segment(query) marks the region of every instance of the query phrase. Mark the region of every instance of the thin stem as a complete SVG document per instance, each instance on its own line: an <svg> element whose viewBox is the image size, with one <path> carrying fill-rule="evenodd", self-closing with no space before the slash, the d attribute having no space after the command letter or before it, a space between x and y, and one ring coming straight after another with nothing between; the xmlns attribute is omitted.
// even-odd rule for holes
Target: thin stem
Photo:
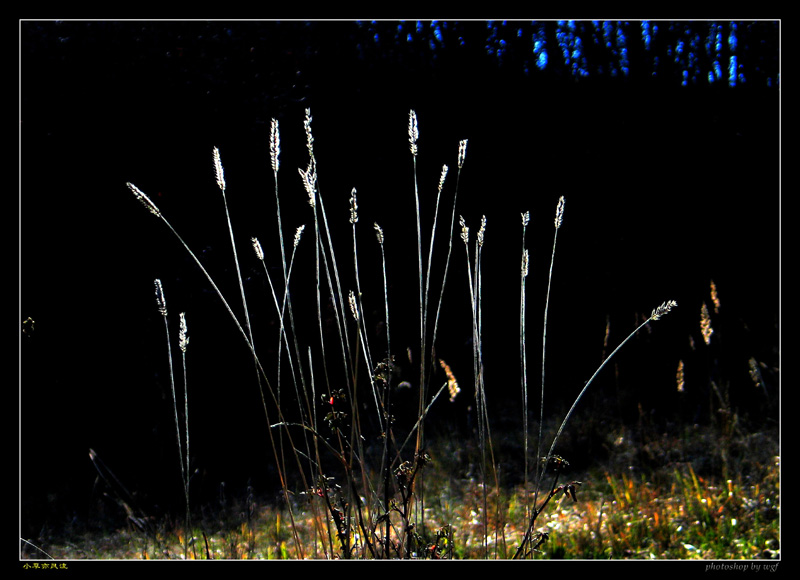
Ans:
<svg viewBox="0 0 800 580"><path fill-rule="evenodd" d="M541 456L542 433L544 418L545 378L546 346L547 320L549 307L550 293L552 285L552 278L554 262L558 231L562 225L565 198L562 195L557 206L555 221L554 220L555 228L548 280L548 285L545 305L543 325L542 348L541 394L540 403L540 411L539 432L537 448L537 458ZM534 496L534 506L537 499L539 490L537 485ZM546 468L546 464L541 469Z"/></svg>
<svg viewBox="0 0 800 580"><path fill-rule="evenodd" d="M529 454L528 448L529 442L528 407L527 378L526 329L526 280L529 269L529 253L525 246L525 235L530 215L528 211L522 214L522 247L520 281L520 354L521 376L522 406L524 460L524 486L526 502L526 516L529 508L527 499Z"/></svg>

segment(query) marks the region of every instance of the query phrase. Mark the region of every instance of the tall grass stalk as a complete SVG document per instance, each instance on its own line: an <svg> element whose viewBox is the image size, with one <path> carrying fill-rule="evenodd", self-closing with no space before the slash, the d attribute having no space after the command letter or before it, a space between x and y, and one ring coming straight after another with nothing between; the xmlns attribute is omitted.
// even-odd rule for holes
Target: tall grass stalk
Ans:
<svg viewBox="0 0 800 580"><path fill-rule="evenodd" d="M281 261L281 270L284 284L284 288L288 288L288 280L287 263L282 222L278 176L280 165L280 137L279 122L273 118L271 122L269 142L270 162L273 174L277 229ZM283 316L283 310L285 305L286 291L279 310L281 323L278 347L276 385L279 401L281 388L281 359L282 346L285 341L288 349L288 340L285 336L285 328ZM264 263L265 274L269 282L271 291L275 294L271 278ZM257 249L257 255L263 264L263 250ZM292 367L292 374L294 378L295 386L298 384ZM291 356L289 360L291 365Z"/></svg>
<svg viewBox="0 0 800 580"><path fill-rule="evenodd" d="M213 150L213 156L216 179L217 184L220 190L222 195L228 232L230 237L231 247L234 260L237 278L244 315L245 325L253 350L253 355L255 347L246 296L244 290L236 245L228 205L226 191L226 185L223 168L221 161L219 150L215 147ZM257 373L258 381L262 381L260 375Z"/></svg>
<svg viewBox="0 0 800 580"><path fill-rule="evenodd" d="M437 336L438 326L449 268L452 251L453 239L455 231L455 221L457 200L462 170L465 162L467 146L468 141L465 139L459 142L457 165L456 183L451 212L451 219L449 231L448 248L444 269L437 308L434 323L432 338L432 344L435 345Z"/></svg>
<svg viewBox="0 0 800 580"><path fill-rule="evenodd" d="M522 222L522 241L520 279L520 366L522 405L523 445L523 489L527 491L528 487L529 463L529 442L527 366L526 331L526 281L529 270L529 252L525 245L526 230L530 219L530 213L527 211L521 214ZM526 492L525 502L526 517L530 515L528 497Z"/></svg>
<svg viewBox="0 0 800 580"><path fill-rule="evenodd" d="M419 192L417 173L417 162L419 133L416 111L410 110L409 117L408 134L413 166L414 196L416 221L419 288L419 326L420 342L419 361L420 367L419 378L419 411L421 415L425 403L425 362L426 358L425 345L425 308L423 296L424 291L421 224ZM416 453L420 452L423 446L423 426L417 430L416 447Z"/></svg>
<svg viewBox="0 0 800 580"><path fill-rule="evenodd" d="M423 311L423 334L427 339L428 329L428 324L427 320L431 274L433 258L434 244L442 192L449 169L447 165L443 165L440 175L437 190L437 194L434 209L434 213L429 246L426 274L424 287L425 291ZM431 341L430 363L432 367L435 362L435 341L436 337L435 332L437 319L434 322L434 331ZM424 398L427 399L429 377L424 387ZM426 364L424 358L420 364ZM425 351L424 357L427 357L427 351ZM444 285L444 279L443 277L442 289Z"/></svg>
<svg viewBox="0 0 800 580"><path fill-rule="evenodd" d="M542 433L542 428L544 420L545 378L547 321L549 308L550 294L552 283L552 278L558 232L563 222L565 200L564 196L561 196L557 205L554 221L554 231L553 244L548 279L548 284L546 296L543 323L542 348L541 379L540 412L539 425L539 433L537 447L537 457L541 457ZM539 486L543 474L546 469L548 458L544 464L538 463L537 484L534 494L534 506L538 499Z"/></svg>

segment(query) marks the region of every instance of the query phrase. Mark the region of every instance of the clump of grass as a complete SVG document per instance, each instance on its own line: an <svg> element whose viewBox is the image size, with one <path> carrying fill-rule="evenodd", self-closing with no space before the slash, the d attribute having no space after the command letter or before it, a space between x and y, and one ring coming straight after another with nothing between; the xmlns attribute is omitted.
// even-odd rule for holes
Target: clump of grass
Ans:
<svg viewBox="0 0 800 580"><path fill-rule="evenodd" d="M130 183L127 187L152 214L162 220L192 257L220 299L253 358L255 374L287 514L275 526L292 532L280 542L280 557L365 558L443 558L462 554L456 527L447 522L430 522L425 491L438 485L424 476L433 462L425 432L426 417L445 391L453 399L459 391L454 371L435 354L454 237L459 182L465 164L467 140L458 142L456 185L453 194L446 260L439 285L434 286L435 251L440 235L439 213L449 167L443 164L432 205L430 238L423 238L424 185L418 182L419 122L413 109L408 117L408 141L412 157L413 205L415 212L419 321L415 358L419 365L416 414L410 418L394 417L396 362L390 335L386 244L394 243L376 222L373 227L380 248L385 339L379 346L366 325L364 302L373 297L362 288L357 191L353 188L349 199L352 240L352 279L344 284L333 242L333 228L326 213L312 131L310 109L303 120L309 162L298 171L313 223L314 260L310 265L294 263L303 225L296 230L291 256L286 256L279 190L280 138L277 120L272 122L269 139L270 163L273 173L282 286L270 277L267 254L256 236L250 237L257 260L262 263L278 323L277 364L265 365L256 346L228 199L228 190L218 148L212 154L215 181L221 193L240 295L242 315L236 314L205 267L146 194ZM476 463L479 475L475 508L481 528L479 558L525 558L537 555L550 534L535 528L547 509L561 496L576 500L581 481L560 481L568 462L556 454L558 440L587 389L601 370L624 344L648 323L658 320L678 305L675 301L664 302L609 355L583 387L547 448L543 439L547 321L557 239L564 217L565 197L558 199L543 324L539 431L533 470L528 461L528 377L526 347L526 280L530 265L524 238L530 214L523 214L522 255L520 290L520 365L523 414L522 424L524 485L521 499L502 491L491 427L484 367L483 330L483 255L488 219L482 215L471 249L470 227L462 216L459 220L466 261L467 285L448 286L448 292L467 292L470 307L472 371L478 439ZM307 267L314 284L316 331L296 324L292 299L292 274L298 267ZM173 402L186 507L184 558L196 535L190 532L188 395L185 390L184 427L181 431L173 382ZM249 521L227 540L229 557L272 557L279 553L253 547L264 543ZM325 333L323 302L332 308L333 333ZM166 322L166 307L160 281L156 281L158 307ZM208 559L217 549L203 529ZM187 339L182 313L180 343L184 356ZM517 519L516 533L508 532L508 517ZM364 444L377 436L381 443L377 449ZM434 311L430 298L431 292L440 297ZM294 393L284 390L286 379L294 385ZM438 390L433 380L444 380Z"/></svg>

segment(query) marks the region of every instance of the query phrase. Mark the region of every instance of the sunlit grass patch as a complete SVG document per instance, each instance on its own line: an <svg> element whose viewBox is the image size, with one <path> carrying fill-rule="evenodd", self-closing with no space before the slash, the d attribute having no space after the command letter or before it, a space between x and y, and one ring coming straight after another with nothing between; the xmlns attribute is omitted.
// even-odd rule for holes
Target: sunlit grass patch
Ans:
<svg viewBox="0 0 800 580"><path fill-rule="evenodd" d="M690 463L666 467L651 477L604 471L591 472L576 493L576 502L566 493L553 500L536 524L539 544L532 557L536 559L716 559L772 559L780 556L779 461L764 466L764 476L750 481L697 476ZM271 505L260 505L248 515L243 508L234 518L205 518L187 535L180 521L161 523L153 535L132 527L105 534L84 534L48 547L48 554L57 559L184 559L184 547L188 544L188 559L245 560L297 559L294 533L299 539L305 559L326 559L338 557L339 544L320 531L318 516L298 503L293 510L294 530L289 529L287 509ZM430 552L412 557L445 557L455 559L483 559L487 549L491 559L511 559L524 535L524 492L518 487L498 492L493 489L487 494L489 513L484 518L481 483L474 479L453 478L451 471L434 463L427 474L429 484L422 514L415 526L421 542ZM336 530L332 521L327 520L322 528Z"/></svg>

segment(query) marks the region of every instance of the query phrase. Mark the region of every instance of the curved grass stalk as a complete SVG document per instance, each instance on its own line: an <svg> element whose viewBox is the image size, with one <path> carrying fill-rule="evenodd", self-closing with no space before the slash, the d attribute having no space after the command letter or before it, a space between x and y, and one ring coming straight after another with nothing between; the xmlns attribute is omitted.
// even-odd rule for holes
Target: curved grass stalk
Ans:
<svg viewBox="0 0 800 580"><path fill-rule="evenodd" d="M676 301L672 300L663 303L662 305L653 310L651 316L641 324L623 340L605 360L601 364L584 386L566 415L555 436L548 452L546 460L549 461L553 455L553 451L560 436L580 400L596 377L612 357L635 335L643 328L652 321L658 320L674 308L678 306Z"/></svg>
<svg viewBox="0 0 800 580"><path fill-rule="evenodd" d="M578 404L594 380L605 366L626 343L642 329L652 321L656 321L678 306L677 301L669 300L653 310L651 316L630 333L603 361L592 375L578 395L563 420L552 442L547 454L543 459L544 468L540 472L536 491L541 487L541 482L545 469L554 456L553 452L564 429ZM518 557L524 552L526 544L530 541L534 522L552 493L539 508L535 506L523 540L514 557Z"/></svg>

